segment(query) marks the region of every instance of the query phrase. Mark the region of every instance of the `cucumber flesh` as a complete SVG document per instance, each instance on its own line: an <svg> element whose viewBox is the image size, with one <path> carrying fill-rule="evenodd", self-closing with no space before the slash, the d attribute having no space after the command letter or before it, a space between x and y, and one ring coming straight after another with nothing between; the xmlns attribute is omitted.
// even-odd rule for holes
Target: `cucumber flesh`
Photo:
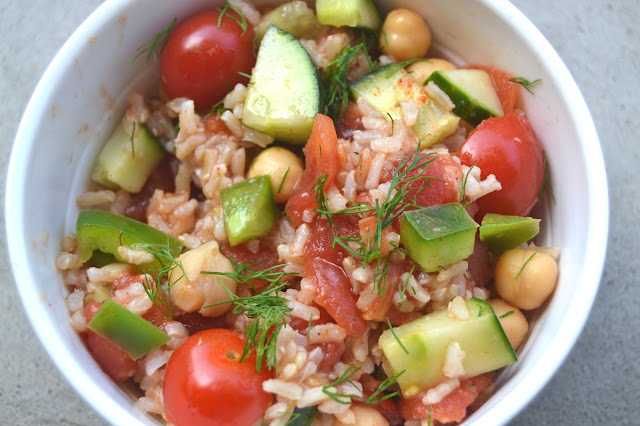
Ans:
<svg viewBox="0 0 640 426"><path fill-rule="evenodd" d="M337 27L343 27L341 26L366 28L374 30L380 30L382 21L376 6L372 0L316 0L316 10L319 22L325 25L331 25Z"/></svg>
<svg viewBox="0 0 640 426"><path fill-rule="evenodd" d="M479 231L480 240L484 241L494 254L499 254L506 250L514 248L527 241L535 237L539 232L539 227L540 219L528 217L512 216L488 213L483 218Z"/></svg>
<svg viewBox="0 0 640 426"><path fill-rule="evenodd" d="M256 30L256 38L261 41L270 23L287 32L296 38L313 39L325 32L328 28L320 24L313 10L302 0L296 0L282 5L264 15L259 25Z"/></svg>
<svg viewBox="0 0 640 426"><path fill-rule="evenodd" d="M136 193L140 191L154 169L160 162L166 153L164 149L145 125L136 126L134 135L125 131L123 124L119 124L110 138L103 147L98 157L91 176L94 181L108 188L114 189L121 188L130 193Z"/></svg>
<svg viewBox="0 0 640 426"><path fill-rule="evenodd" d="M432 99L427 99L424 105L420 107L416 121L412 129L419 139L421 144L421 148L427 148L439 142L456 131L460 120L461 119L444 108L437 102Z"/></svg>
<svg viewBox="0 0 640 426"><path fill-rule="evenodd" d="M232 246L240 244L265 235L269 232L279 217L280 212L274 199L270 175L261 175L233 185L220 191L225 224L229 241Z"/></svg>
<svg viewBox="0 0 640 426"><path fill-rule="evenodd" d="M404 212L400 227L400 237L408 256L418 264L425 272L433 272L438 271L453 263L466 259L473 253L475 241L475 235L478 225L469 215L460 203L450 203Z"/></svg>
<svg viewBox="0 0 640 426"><path fill-rule="evenodd" d="M299 41L287 32L273 25L269 25L261 44L256 62L248 88L242 119L244 125L268 134L281 141L297 144L305 144L310 135L315 116L324 111L325 97L323 84L318 71L307 52Z"/></svg>
<svg viewBox="0 0 640 426"><path fill-rule="evenodd" d="M421 105L420 98L426 99L427 97L423 90L407 72L397 64L393 63L380 68L368 74L353 82L350 86L350 94L356 101L362 98L370 105L386 117L390 116L394 120L402 118L402 110L398 103L413 98Z"/></svg>
<svg viewBox="0 0 640 426"><path fill-rule="evenodd" d="M503 367L517 361L517 357L489 303L473 298L464 301L470 314L469 319L463 321L449 316L447 308L424 316L416 320L393 329L395 337L390 329L383 332L378 343L386 358L387 375L395 375L404 370L397 381L405 397L410 397L435 386L444 380L442 370L448 345L453 342L457 342L465 355L461 362L465 372L461 380Z"/></svg>
<svg viewBox="0 0 640 426"><path fill-rule="evenodd" d="M488 73L483 70L477 70L458 69L454 70L442 70L433 72L430 77L426 80L425 84L432 81L446 93L455 105L453 112L471 125L476 126L483 120L490 117L502 116L503 112L500 100L493 85L492 81Z"/></svg>

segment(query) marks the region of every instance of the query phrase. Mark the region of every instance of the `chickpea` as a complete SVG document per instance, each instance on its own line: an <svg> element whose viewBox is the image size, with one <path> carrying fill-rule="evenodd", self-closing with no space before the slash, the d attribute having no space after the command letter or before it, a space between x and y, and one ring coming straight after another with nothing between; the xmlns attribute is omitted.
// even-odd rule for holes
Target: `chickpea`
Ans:
<svg viewBox="0 0 640 426"><path fill-rule="evenodd" d="M554 290L557 281L558 271L555 259L547 254L540 251L517 249L506 250L500 257L495 268L495 286L498 293L504 300L522 309L528 310L540 307Z"/></svg>
<svg viewBox="0 0 640 426"><path fill-rule="evenodd" d="M275 201L278 203L284 203L289 199L297 182L302 175L303 171L303 164L300 158L290 151L281 147L270 147L258 154L249 167L247 179L266 174L270 175Z"/></svg>
<svg viewBox="0 0 640 426"><path fill-rule="evenodd" d="M389 426L389 423L386 419L376 408L359 404L353 404L350 408L354 414L356 419L355 424L349 426ZM333 426L346 426L346 424L337 419Z"/></svg>
<svg viewBox="0 0 640 426"><path fill-rule="evenodd" d="M415 62L408 67L407 69L411 74L417 83L422 84L428 79L433 72L444 70L455 70L457 66L446 60L438 58L426 58L428 59Z"/></svg>
<svg viewBox="0 0 640 426"><path fill-rule="evenodd" d="M221 254L217 242L210 241L194 249L188 251L179 256L177 260L181 262L182 268L177 267L172 270L169 276L169 282L174 283L171 289L173 303L179 308L186 312L192 312L197 311L204 316L213 317L223 314L229 308L230 304L226 304L209 307L204 306L230 299L228 292L221 286L223 285L231 292L235 293L237 285L230 277L206 274L201 274L201 271L234 272L232 265L226 257Z"/></svg>
<svg viewBox="0 0 640 426"><path fill-rule="evenodd" d="M518 308L513 306L501 299L492 299L487 301L492 307L510 343L515 350L521 345L528 332L529 326L527 319Z"/></svg>
<svg viewBox="0 0 640 426"><path fill-rule="evenodd" d="M421 16L407 9L397 9L390 12L387 16L384 22L379 40L380 47L383 53L391 55L398 61L402 61L425 56L431 44L431 31L427 24Z"/></svg>

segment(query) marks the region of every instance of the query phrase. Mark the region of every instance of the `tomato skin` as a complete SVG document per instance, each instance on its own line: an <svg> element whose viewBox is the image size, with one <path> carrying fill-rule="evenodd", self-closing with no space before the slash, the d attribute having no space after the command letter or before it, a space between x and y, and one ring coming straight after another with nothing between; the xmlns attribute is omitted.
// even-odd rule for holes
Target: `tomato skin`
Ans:
<svg viewBox="0 0 640 426"><path fill-rule="evenodd" d="M217 27L221 11L212 10L196 14L176 26L172 31L160 57L160 66L163 89L169 98L184 97L194 100L196 109L203 111L208 110L239 82L247 83L247 78L240 75L239 72L250 74L255 62L252 43L255 33L249 23L243 36L241 26L226 14L236 17L235 12L227 11Z"/></svg>
<svg viewBox="0 0 640 426"><path fill-rule="evenodd" d="M304 149L306 159L304 172L287 203L285 210L294 226L298 227L303 223L302 216L305 210L318 207L312 187L317 177L323 174L328 175L323 187L326 191L335 184L341 165L335 126L331 118L322 114L318 114L315 119L311 135Z"/></svg>
<svg viewBox="0 0 640 426"><path fill-rule="evenodd" d="M485 179L489 174L493 174L502 186L501 190L490 193L477 200L478 212L475 218L478 222L487 212L509 215L526 216L536 202L544 178L543 150L531 125L524 116L514 113L485 120L472 132L457 154L463 164L470 166L475 165L481 169L481 178Z"/></svg>
<svg viewBox="0 0 640 426"><path fill-rule="evenodd" d="M102 336L91 330L87 330L86 335L86 344L89 351L94 359L99 365L104 372L116 382L121 382L126 380L134 375L137 369L137 362L133 360L127 353L109 340ZM93 318L101 306L100 303L93 302L86 306L84 314L87 323Z"/></svg>
<svg viewBox="0 0 640 426"><path fill-rule="evenodd" d="M250 425L260 418L271 403L272 395L262 390L262 382L273 377L265 367L257 373L255 355L248 356L244 362L239 362L244 346L244 338L242 334L226 329L210 329L192 335L173 353L167 365L163 387L163 394L166 414L169 421L177 426L187 425L194 426L217 424L244 426Z"/></svg>

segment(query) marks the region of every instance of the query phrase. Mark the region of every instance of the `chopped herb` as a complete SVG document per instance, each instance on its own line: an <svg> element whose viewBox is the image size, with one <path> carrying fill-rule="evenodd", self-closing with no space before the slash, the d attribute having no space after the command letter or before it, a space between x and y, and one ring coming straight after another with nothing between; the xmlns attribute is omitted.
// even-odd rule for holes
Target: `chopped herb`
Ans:
<svg viewBox="0 0 640 426"><path fill-rule="evenodd" d="M396 340L405 353L406 354L408 355L410 353L401 341L397 336L391 323L388 317L387 316L387 321L389 328L389 329Z"/></svg>
<svg viewBox="0 0 640 426"><path fill-rule="evenodd" d="M411 269L407 276L406 280L404 282L400 282L398 289L401 299L404 299L407 288L409 288L409 283L411 278L412 278L415 268L415 264ZM416 293L415 289L414 288L413 291L415 295Z"/></svg>
<svg viewBox="0 0 640 426"><path fill-rule="evenodd" d="M493 309L490 307L480 306L478 313L478 317L481 317L484 312Z"/></svg>
<svg viewBox="0 0 640 426"><path fill-rule="evenodd" d="M201 274L206 274L226 276L241 284L246 284L255 290L250 281L254 279L263 280L269 283L262 292L248 297L238 297L219 281L220 285L226 290L230 298L229 300L212 304L204 307L215 306L230 302L234 304L233 314L238 315L245 314L250 321L246 329L242 330L246 336L245 344L240 362L244 361L252 352L256 352L256 370L260 371L264 363L270 371L277 368L276 351L276 343L279 332L286 324L285 319L292 309L287 306L288 300L277 293L284 290L289 284L282 281L286 276L295 274L281 271L285 264L276 265L262 270L253 269L259 262L251 264L237 264L231 260L232 266L236 272L227 273L212 271L202 271Z"/></svg>
<svg viewBox="0 0 640 426"><path fill-rule="evenodd" d="M226 0L224 8L218 9L221 13L218 19L217 26L218 30L221 26L223 17L227 16L226 17L234 21L239 25L242 30L241 37L244 36L248 28L248 23L246 17L233 5L227 0ZM229 13L229 9L236 13L238 16L234 16Z"/></svg>
<svg viewBox="0 0 640 426"><path fill-rule="evenodd" d="M472 388L475 387L475 383L470 383L468 386L468 388Z"/></svg>
<svg viewBox="0 0 640 426"><path fill-rule="evenodd" d="M356 367L355 365L350 365L336 380L328 385L322 387L322 391L333 400L341 404L351 404L351 398L354 397L358 398L362 395L358 394L344 394L334 391L336 387L343 383L348 383L352 385L355 389L359 391L359 388L351 381L351 377L358 371L360 370L360 367Z"/></svg>
<svg viewBox="0 0 640 426"><path fill-rule="evenodd" d="M311 406L313 407L296 408L292 414L291 418L289 420L286 424L286 426L310 426L317 415L318 411L318 406Z"/></svg>
<svg viewBox="0 0 640 426"><path fill-rule="evenodd" d="M136 128L137 122L134 121L132 125L132 131L130 137L130 142L132 154L132 158L135 158L135 146L134 139L136 132Z"/></svg>
<svg viewBox="0 0 640 426"><path fill-rule="evenodd" d="M278 195L282 191L284 183L288 174L290 170L290 167L288 167L285 172L282 178L278 188L277 191Z"/></svg>
<svg viewBox="0 0 640 426"><path fill-rule="evenodd" d="M397 72L402 69L416 62L420 61L424 61L431 62L425 58L414 58L408 60L397 63L393 63L389 65L384 75L385 78L389 78Z"/></svg>
<svg viewBox="0 0 640 426"><path fill-rule="evenodd" d="M517 280L521 274L524 270L527 265L538 252L537 249L524 263L521 268L517 274L514 279Z"/></svg>
<svg viewBox="0 0 640 426"><path fill-rule="evenodd" d="M141 46L136 49L137 53L131 61L132 65L138 58L138 57L146 53L145 64L148 64L152 57L155 63L158 56L162 51L169 37L169 36L177 21L177 17L174 17L170 24L154 35L151 39Z"/></svg>
<svg viewBox="0 0 640 426"><path fill-rule="evenodd" d="M172 319L174 308L171 293L172 286L181 279L184 278L189 281L188 277L180 260L173 256L169 248L169 242L165 244L157 245L141 243L131 245L131 248L135 250L141 249L151 253L161 266L159 269L152 271L156 273L156 283L152 282L146 274L142 283L146 294L152 302L168 320ZM168 282L166 291L162 291L161 284L162 280L169 277L174 269L180 268L182 273L177 279L172 282Z"/></svg>
<svg viewBox="0 0 640 426"><path fill-rule="evenodd" d="M209 112L203 117L203 121L213 114L216 114L217 116L221 116L223 112L230 109L225 107L224 106L224 99L222 99L212 106Z"/></svg>
<svg viewBox="0 0 640 426"><path fill-rule="evenodd" d="M542 201L542 198L546 189L548 189L551 195L554 205L556 202L554 191L551 182L547 157L545 151L543 151L543 165L544 173L543 182L539 191L538 196L537 204L540 205Z"/></svg>
<svg viewBox="0 0 640 426"><path fill-rule="evenodd" d="M397 379L403 374L404 374L406 370L402 370L396 375L389 377L382 382L376 390L369 396L365 400L365 404L377 404L387 399L393 398L399 394L399 391L395 391L378 398L378 396L391 386L395 385L397 383Z"/></svg>
<svg viewBox="0 0 640 426"><path fill-rule="evenodd" d="M387 114L391 122L392 126L391 130L391 134L393 135L394 129L394 120L390 113L387 112Z"/></svg>
<svg viewBox="0 0 640 426"><path fill-rule="evenodd" d="M499 317L500 319L505 318L515 313L515 311L513 310L510 311L505 313Z"/></svg>
<svg viewBox="0 0 640 426"><path fill-rule="evenodd" d="M464 198L466 190L466 186L470 172L475 167L475 163L468 170L462 183L459 195L459 201L462 202L464 201Z"/></svg>
<svg viewBox="0 0 640 426"><path fill-rule="evenodd" d="M248 78L246 79L251 79L251 75L243 72L238 72L238 74L242 76Z"/></svg>
<svg viewBox="0 0 640 426"><path fill-rule="evenodd" d="M541 80L542 79L537 79L533 81L530 81L524 78L520 77L515 77L517 78L512 78L508 81L513 82L519 84L525 88L528 92L533 94L533 91L529 88L532 86L540 82Z"/></svg>
<svg viewBox="0 0 640 426"><path fill-rule="evenodd" d="M428 409L428 413L427 426L432 426L432 406L430 405Z"/></svg>
<svg viewBox="0 0 640 426"><path fill-rule="evenodd" d="M310 314L308 327L307 332L307 340L310 341L310 337L312 325L313 316L314 315Z"/></svg>

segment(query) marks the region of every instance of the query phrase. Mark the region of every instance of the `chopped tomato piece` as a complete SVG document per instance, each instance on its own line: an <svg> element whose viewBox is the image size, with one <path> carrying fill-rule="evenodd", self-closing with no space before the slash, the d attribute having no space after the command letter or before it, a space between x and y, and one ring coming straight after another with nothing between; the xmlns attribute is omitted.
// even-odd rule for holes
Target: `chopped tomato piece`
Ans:
<svg viewBox="0 0 640 426"><path fill-rule="evenodd" d="M387 269L384 280L381 284L381 286L384 291L382 295L378 294L376 296L373 300L363 311L364 320L386 321L387 314L392 304L394 294L398 288L400 275L402 274L401 267L395 264L390 263Z"/></svg>
<svg viewBox="0 0 640 426"><path fill-rule="evenodd" d="M304 172L287 203L285 210L295 227L303 223L302 217L305 210L317 208L313 184L319 176L326 174L327 178L323 187L326 191L335 184L341 164L336 131L331 117L318 114L315 119L311 135L304 149L306 161Z"/></svg>
<svg viewBox="0 0 640 426"><path fill-rule="evenodd" d="M493 373L487 373L462 381L458 387L436 404L429 406L425 405L422 401L424 393L409 399L402 398L400 402L400 408L403 416L407 419L428 419L435 420L441 423L460 422L465 418L467 409L487 386L491 385L493 381Z"/></svg>
<svg viewBox="0 0 640 426"><path fill-rule="evenodd" d="M320 363L318 367L321 371L330 372L335 364L340 360L345 351L345 344L342 342L338 343L330 342L325 343L321 343L316 345L312 345L312 347L321 347L323 354L323 359Z"/></svg>
<svg viewBox="0 0 640 426"><path fill-rule="evenodd" d="M116 382L121 382L126 380L134 375L137 369L137 362L132 359L127 353L109 340L91 330L87 330L86 335L86 344L89 351L94 359L105 373ZM95 315L100 307L100 303L94 302L86 306L84 314L87 324Z"/></svg>
<svg viewBox="0 0 640 426"><path fill-rule="evenodd" d="M336 129L337 133L340 138L352 140L353 134L356 130L365 130L362 120L363 114L358 106L354 103L350 102L348 106L343 115L342 120L340 124Z"/></svg>
<svg viewBox="0 0 640 426"><path fill-rule="evenodd" d="M358 230L357 217L345 215L335 215L332 217L337 227L331 227L327 219L317 220L310 224L311 232L305 248L305 258L314 258L318 257L340 266L347 254L346 250L337 245L334 248L334 236L337 235L344 237L351 236L357 236L359 232Z"/></svg>
<svg viewBox="0 0 640 426"><path fill-rule="evenodd" d="M343 269L336 265L321 258L313 258L312 260L308 260L305 265L305 272L307 277L315 279L316 293L315 302L327 310L329 314L346 332L350 337L359 337L365 332L367 327L362 315L356 304L356 296L353 294L350 281Z"/></svg>
<svg viewBox="0 0 640 426"><path fill-rule="evenodd" d="M468 68L473 69L480 69L486 71L490 76L499 98L505 115L513 112L515 107L519 91L519 86L516 82L509 81L515 77L511 74L496 67L481 65L469 65Z"/></svg>
<svg viewBox="0 0 640 426"><path fill-rule="evenodd" d="M255 253L248 249L245 243L235 246L230 246L228 242L224 242L220 244L220 249L221 253L236 264L255 264L255 266L250 269L257 270L263 270L281 264L278 253L275 251L262 247ZM254 279L249 282L257 289L265 287L267 285L267 281L256 279ZM287 281L287 276L284 276L283 281ZM272 272L279 272L279 270L275 270Z"/></svg>

